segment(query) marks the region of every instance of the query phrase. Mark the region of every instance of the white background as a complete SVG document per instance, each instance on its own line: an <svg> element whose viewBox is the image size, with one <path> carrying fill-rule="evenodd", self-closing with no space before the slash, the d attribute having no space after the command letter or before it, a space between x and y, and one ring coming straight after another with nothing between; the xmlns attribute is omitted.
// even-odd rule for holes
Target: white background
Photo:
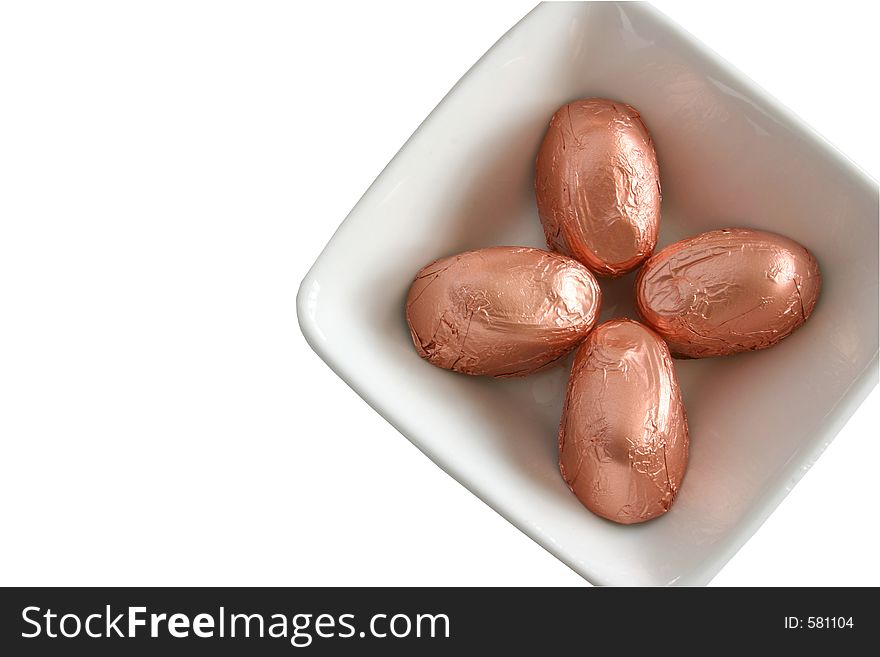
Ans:
<svg viewBox="0 0 880 657"><path fill-rule="evenodd" d="M533 5L529 1L454 3L37 2L0 5L0 573L0 584L39 585L584 585L583 581L432 464L342 383L308 348L297 327L294 300L299 282L337 226L393 154L468 67ZM875 178L880 174L877 137L876 12L870 5L658 2L660 8L783 101ZM715 585L880 584L877 479L880 397L876 390L766 524L714 580Z"/></svg>

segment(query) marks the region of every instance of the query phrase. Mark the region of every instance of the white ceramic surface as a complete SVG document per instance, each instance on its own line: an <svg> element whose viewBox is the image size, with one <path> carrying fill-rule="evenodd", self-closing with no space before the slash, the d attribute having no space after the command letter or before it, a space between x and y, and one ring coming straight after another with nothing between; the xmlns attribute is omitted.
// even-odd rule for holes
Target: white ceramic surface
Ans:
<svg viewBox="0 0 880 657"><path fill-rule="evenodd" d="M365 400L448 473L585 578L597 584L701 584L707 582L763 522L824 449L878 380L878 185L759 88L649 6L637 4L540 4L476 63L412 136L350 213L303 281L297 298L299 322L311 347ZM556 435L570 358L563 366L522 380L496 381L458 375L432 367L416 355L404 320L404 297L415 272L432 259L468 249L501 244L543 245L532 186L534 157L550 116L560 104L585 96L606 96L638 107L655 139L663 188L660 246L697 232L732 225L757 227L786 234L810 248L820 261L825 283L818 306L806 325L773 349L726 358L676 362L690 421L692 458L677 503L666 516L640 526L618 526L590 514L568 491L557 470ZM605 297L603 318L633 314L630 277L602 284Z"/></svg>

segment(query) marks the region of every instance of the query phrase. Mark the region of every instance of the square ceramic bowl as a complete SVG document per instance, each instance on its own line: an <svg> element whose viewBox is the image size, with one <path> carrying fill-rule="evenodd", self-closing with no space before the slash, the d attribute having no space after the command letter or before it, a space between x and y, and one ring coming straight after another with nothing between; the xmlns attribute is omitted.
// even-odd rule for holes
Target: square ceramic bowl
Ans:
<svg viewBox="0 0 880 657"><path fill-rule="evenodd" d="M419 127L350 213L303 281L297 298L299 323L308 342L327 364L396 428L454 478L581 575L595 584L647 585L707 583L758 528L821 453L878 380L878 185L772 98L648 5L624 3L540 4L481 58ZM557 470L557 433L569 364L520 380L490 380L440 371L418 358L404 320L404 297L417 269L435 258L490 245L544 246L533 193L533 160L551 115L561 104L587 95L609 97L637 106L655 139L663 188L660 246L700 231L735 225L762 228L788 235L812 249L821 266L825 284L814 314L803 327L773 349L721 359L675 362L690 420L691 446L689 469L676 504L664 517L638 526L620 526L594 516L568 491ZM631 277L603 283L603 318L633 314Z"/></svg>

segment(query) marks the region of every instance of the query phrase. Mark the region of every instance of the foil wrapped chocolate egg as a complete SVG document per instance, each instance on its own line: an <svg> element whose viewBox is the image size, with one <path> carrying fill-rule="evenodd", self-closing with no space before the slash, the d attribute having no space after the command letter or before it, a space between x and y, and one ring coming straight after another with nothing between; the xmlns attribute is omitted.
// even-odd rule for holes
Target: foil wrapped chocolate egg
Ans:
<svg viewBox="0 0 880 657"><path fill-rule="evenodd" d="M559 457L562 476L579 500L590 510L601 517L623 524L640 523L657 517L669 510L681 485L687 465L689 440L687 419L671 356L665 343L657 334L640 323L627 319L607 321L597 327L577 351L568 387L559 434Z"/></svg>
<svg viewBox="0 0 880 657"><path fill-rule="evenodd" d="M535 185L538 210L549 248L574 257L599 275L614 277L633 270L652 254L658 236L661 194L658 167L652 139L638 112L627 104L600 98L589 98L568 103L554 114L537 156Z"/></svg>
<svg viewBox="0 0 880 657"><path fill-rule="evenodd" d="M419 271L406 299L406 316L414 344L419 355L439 367L467 374L506 377L528 374L559 358L579 344L593 328L598 317L601 295L596 279L587 268L571 258L539 249L519 247L490 247L436 260Z"/></svg>
<svg viewBox="0 0 880 657"><path fill-rule="evenodd" d="M770 347L789 335L806 321L814 309L821 288L821 276L817 261L807 249L791 239L772 233L750 229L734 228L707 232L669 245L650 258L640 272L636 284L636 305L641 318L666 340L673 354L683 357L698 358L724 355Z"/></svg>

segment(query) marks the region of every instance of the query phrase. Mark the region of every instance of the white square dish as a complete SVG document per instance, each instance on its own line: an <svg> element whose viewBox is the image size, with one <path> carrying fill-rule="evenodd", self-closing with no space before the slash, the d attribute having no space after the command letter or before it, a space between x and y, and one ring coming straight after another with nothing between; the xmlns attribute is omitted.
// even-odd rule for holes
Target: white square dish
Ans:
<svg viewBox="0 0 880 657"><path fill-rule="evenodd" d="M878 380L878 191L876 183L772 98L651 7L633 3L551 3L539 5L495 44L450 91L383 171L348 216L302 282L297 299L298 320L308 342L325 362L376 410L444 470L575 571L595 584L654 585L707 583L756 530L815 461ZM417 269L436 258L484 246L511 244L546 247L536 211L533 187L534 158L551 115L563 102L598 95L629 103L639 110L655 141L663 190L660 246L715 227L744 226L779 232L807 246L820 261L824 289L811 319L773 349L725 358L675 362L690 423L690 465L675 506L663 517L641 525L619 526L593 515L568 490L557 470L557 432L570 362L522 380L489 380L441 371L418 358L404 319L404 298ZM602 280L604 318L633 316L632 275L613 281Z"/></svg>

